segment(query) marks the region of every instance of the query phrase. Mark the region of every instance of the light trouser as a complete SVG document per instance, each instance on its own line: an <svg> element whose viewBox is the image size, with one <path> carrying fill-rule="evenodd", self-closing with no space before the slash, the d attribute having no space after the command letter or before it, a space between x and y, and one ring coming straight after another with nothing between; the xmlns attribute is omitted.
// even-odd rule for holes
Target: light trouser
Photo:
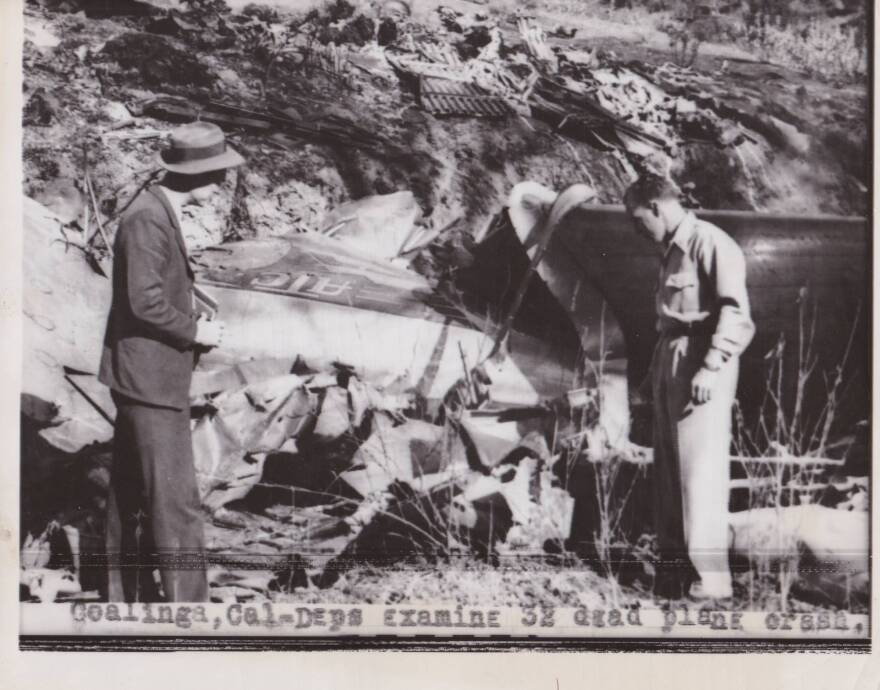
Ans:
<svg viewBox="0 0 880 690"><path fill-rule="evenodd" d="M153 569L159 568L165 601L202 602L209 598L205 571L203 523L194 465L188 409L180 410L144 405L114 394L117 409L110 488L107 507L108 601L156 601L159 597L152 575Z"/></svg>
<svg viewBox="0 0 880 690"><path fill-rule="evenodd" d="M738 359L734 358L722 365L710 401L700 404L692 402L692 379L701 366L708 347L708 338L701 336L660 337L652 365L654 417L654 512L658 543L657 593L675 597L686 595L695 569L708 593L730 592L731 578L728 560L728 512L730 469L731 416L738 376Z"/></svg>

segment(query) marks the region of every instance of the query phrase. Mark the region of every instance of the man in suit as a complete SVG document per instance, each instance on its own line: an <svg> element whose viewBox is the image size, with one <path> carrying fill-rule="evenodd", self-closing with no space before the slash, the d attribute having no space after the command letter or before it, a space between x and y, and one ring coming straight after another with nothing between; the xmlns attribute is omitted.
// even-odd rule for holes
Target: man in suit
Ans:
<svg viewBox="0 0 880 690"><path fill-rule="evenodd" d="M160 152L157 162L167 171L159 184L144 191L124 214L114 242L113 295L98 378L110 387L117 410L110 489L107 507L108 601L159 601L153 570L159 567L164 598L168 601L207 601L208 595L203 552L203 529L190 434L189 390L196 349L221 346L225 326L220 321L197 318L193 303L193 276L179 222L183 206L209 204L223 182L227 169L241 165L245 159L226 145L224 134L215 124L195 122L173 130L169 147Z"/></svg>
<svg viewBox="0 0 880 690"><path fill-rule="evenodd" d="M651 366L654 419L654 505L659 557L654 588L657 595L677 599L689 593L692 597L722 599L733 595L728 559L728 518L731 418L737 385L739 357L754 336L746 283L746 265L742 250L726 232L681 207L677 187L667 178L649 175L640 179L626 191L625 204L638 232L658 245L663 255L655 299L659 337ZM699 580L692 583L694 570Z"/></svg>

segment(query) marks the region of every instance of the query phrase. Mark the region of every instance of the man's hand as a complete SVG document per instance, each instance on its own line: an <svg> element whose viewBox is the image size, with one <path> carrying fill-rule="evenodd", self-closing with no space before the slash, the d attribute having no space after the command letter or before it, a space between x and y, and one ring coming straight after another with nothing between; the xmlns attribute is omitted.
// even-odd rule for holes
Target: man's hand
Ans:
<svg viewBox="0 0 880 690"><path fill-rule="evenodd" d="M195 339L196 344L207 348L220 347L225 333L225 325L222 321L199 319L197 322L197 329Z"/></svg>
<svg viewBox="0 0 880 690"><path fill-rule="evenodd" d="M703 367L697 373L692 380L692 400L697 404L703 404L711 399L713 390L716 385L718 374L717 370L714 371Z"/></svg>

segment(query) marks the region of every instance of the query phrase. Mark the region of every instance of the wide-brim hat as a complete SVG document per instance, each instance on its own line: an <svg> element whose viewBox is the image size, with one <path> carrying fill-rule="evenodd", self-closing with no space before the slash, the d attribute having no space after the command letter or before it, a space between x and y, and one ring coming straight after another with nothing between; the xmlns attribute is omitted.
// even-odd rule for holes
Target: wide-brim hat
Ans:
<svg viewBox="0 0 880 690"><path fill-rule="evenodd" d="M169 135L169 146L157 153L157 162L162 168L178 174L195 175L236 167L245 163L244 158L227 144L224 134L220 127L212 123L198 121L177 127Z"/></svg>

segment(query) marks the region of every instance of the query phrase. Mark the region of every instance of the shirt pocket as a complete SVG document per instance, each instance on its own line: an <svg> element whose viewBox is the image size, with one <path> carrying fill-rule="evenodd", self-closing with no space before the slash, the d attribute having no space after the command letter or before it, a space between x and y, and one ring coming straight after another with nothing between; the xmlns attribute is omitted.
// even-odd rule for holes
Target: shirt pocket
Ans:
<svg viewBox="0 0 880 690"><path fill-rule="evenodd" d="M682 270L684 271L669 274L666 278L664 287L667 298L667 305L670 309L683 313L699 311L698 279L695 270Z"/></svg>

